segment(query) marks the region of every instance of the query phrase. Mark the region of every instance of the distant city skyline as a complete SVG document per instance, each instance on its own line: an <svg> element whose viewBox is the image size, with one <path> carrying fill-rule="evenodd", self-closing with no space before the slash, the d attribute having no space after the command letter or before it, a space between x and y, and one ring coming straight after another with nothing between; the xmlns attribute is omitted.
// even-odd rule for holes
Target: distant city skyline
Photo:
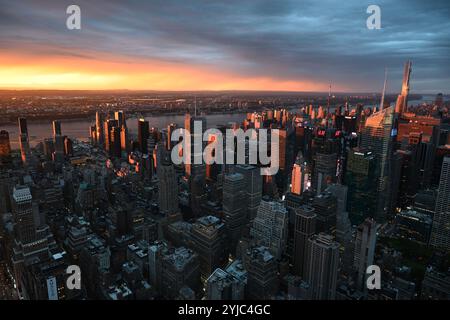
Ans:
<svg viewBox="0 0 450 320"><path fill-rule="evenodd" d="M0 89L109 89L190 91L205 90L233 90L327 92L331 82L333 92L382 92L384 69L388 69L387 92L399 92L404 60L413 60L413 68L411 93L449 93L450 73L450 47L448 41L450 34L450 4L446 1L425 2L421 1L351 1L344 4L325 0L319 4L309 1L262 1L234 2L208 1L208 3L193 1L137 1L130 4L119 1L76 1L81 8L82 30L68 30L65 25L67 15L65 11L70 2L49 0L12 3L0 0ZM370 30L366 28L367 6L375 3L381 7L381 30Z"/></svg>

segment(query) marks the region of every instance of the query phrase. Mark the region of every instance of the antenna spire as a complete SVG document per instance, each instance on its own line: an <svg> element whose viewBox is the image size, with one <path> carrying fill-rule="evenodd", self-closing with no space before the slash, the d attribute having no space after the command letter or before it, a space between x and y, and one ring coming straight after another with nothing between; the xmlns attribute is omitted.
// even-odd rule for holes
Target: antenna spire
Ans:
<svg viewBox="0 0 450 320"><path fill-rule="evenodd" d="M385 76L383 89L381 99L380 106L380 110L383 110L384 106L385 94L386 90L387 78L387 68L385 68Z"/></svg>

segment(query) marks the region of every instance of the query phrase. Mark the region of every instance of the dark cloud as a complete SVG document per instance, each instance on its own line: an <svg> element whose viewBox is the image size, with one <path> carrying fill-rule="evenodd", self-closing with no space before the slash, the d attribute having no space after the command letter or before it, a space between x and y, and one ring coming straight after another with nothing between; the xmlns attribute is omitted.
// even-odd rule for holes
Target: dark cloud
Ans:
<svg viewBox="0 0 450 320"><path fill-rule="evenodd" d="M14 2L0 0L0 41L12 48L24 49L38 45L41 51L46 45L54 52L65 55L84 56L86 52L112 53L133 58L148 58L192 64L213 66L219 70L227 70L250 76L262 76L285 80L307 79L326 83L331 82L356 91L372 91L381 89L385 68L389 69L389 91L398 92L403 62L408 59L413 59L412 90L418 92L448 91L450 80L450 3L446 1L330 1L261 0L249 1L152 0L144 1L51 1L47 0ZM65 8L74 2L81 6L83 18L81 32L74 33L65 29ZM382 30L368 30L366 26L366 9L369 4L378 4L382 11Z"/></svg>

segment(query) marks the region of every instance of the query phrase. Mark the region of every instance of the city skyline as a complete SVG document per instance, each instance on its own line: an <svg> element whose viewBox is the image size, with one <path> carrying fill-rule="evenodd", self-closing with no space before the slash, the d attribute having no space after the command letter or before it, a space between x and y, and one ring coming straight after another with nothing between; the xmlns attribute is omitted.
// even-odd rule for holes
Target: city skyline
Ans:
<svg viewBox="0 0 450 320"><path fill-rule="evenodd" d="M80 0L82 30L68 30L65 25L67 2L41 1L37 4L29 1L5 5L0 0L0 36L4 45L0 50L0 89L120 89L143 90L234 90L326 92L331 82L333 92L381 92L383 83L383 68L389 69L387 92L399 92L398 84L402 76L401 64L410 58L415 63L411 93L448 93L449 71L448 21L449 5L444 1L431 4L415 1L381 1L381 30L368 30L366 24L368 2L351 2L344 5L326 1L314 6L307 1L285 1L281 2L253 1L238 4L211 1L201 7L195 2L136 2L131 5L111 1L93 4Z"/></svg>
<svg viewBox="0 0 450 320"><path fill-rule="evenodd" d="M268 1L135 0L126 4L118 0L79 1L27 0L10 3L0 0L0 271L0 300L98 300L115 301L144 300L178 316L276 315L281 304L299 307L304 300L359 301L379 300L450 300L450 46L450 5L443 1L432 2L380 0L376 3L299 0Z"/></svg>

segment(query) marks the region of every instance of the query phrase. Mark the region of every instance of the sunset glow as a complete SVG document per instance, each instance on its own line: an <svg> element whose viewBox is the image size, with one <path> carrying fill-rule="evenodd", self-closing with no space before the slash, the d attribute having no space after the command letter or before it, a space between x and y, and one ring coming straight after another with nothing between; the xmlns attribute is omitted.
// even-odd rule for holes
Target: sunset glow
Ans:
<svg viewBox="0 0 450 320"><path fill-rule="evenodd" d="M213 66L209 67L163 62L155 60L141 60L108 56L110 57L98 57L94 60L85 58L65 56L37 56L18 54L0 53L0 88L31 89L123 89L146 90L231 90L239 88L243 90L305 91L315 91L326 90L326 84L309 81L287 80L268 77L247 77L218 69Z"/></svg>

